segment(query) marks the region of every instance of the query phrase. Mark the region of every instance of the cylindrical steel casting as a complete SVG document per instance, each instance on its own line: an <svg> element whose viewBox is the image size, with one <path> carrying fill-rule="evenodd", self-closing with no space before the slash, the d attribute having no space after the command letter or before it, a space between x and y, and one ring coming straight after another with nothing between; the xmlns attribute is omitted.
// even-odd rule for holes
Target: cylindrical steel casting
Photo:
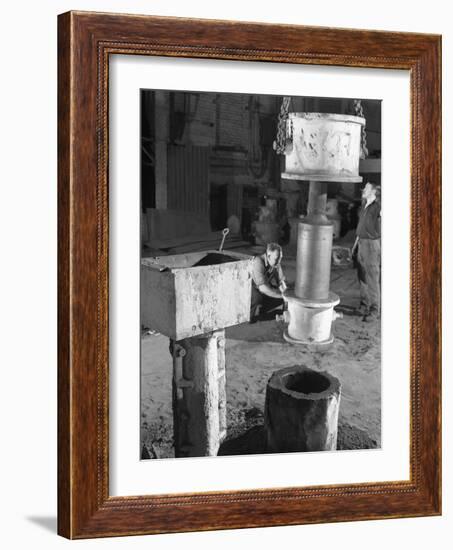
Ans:
<svg viewBox="0 0 453 550"><path fill-rule="evenodd" d="M173 356L173 406L175 449L175 457L216 456L218 451L220 443L226 434L226 411L224 329L203 335L172 342Z"/></svg>
<svg viewBox="0 0 453 550"><path fill-rule="evenodd" d="M304 221L299 221L298 230L295 292L296 296L316 300L328 298L330 284L331 254L333 229L333 225L315 225Z"/></svg>
<svg viewBox="0 0 453 550"><path fill-rule="evenodd" d="M292 130L287 133L292 135L292 145L285 154L285 171L281 176L290 179L317 181L352 182L361 182L362 178L359 174L359 169L361 134L361 129L365 124L365 119L357 116L337 114L315 113L299 113L289 113L287 124Z"/></svg>
<svg viewBox="0 0 453 550"><path fill-rule="evenodd" d="M327 300L311 301L299 298L290 292L286 292L285 299L288 305L288 316L289 322L287 330L284 335L285 339L291 343L316 344L324 345L329 344L333 341L332 332L332 323L336 317L336 313L333 308L339 303L339 298L336 294L329 292Z"/></svg>
<svg viewBox="0 0 453 550"><path fill-rule="evenodd" d="M315 451L336 450L337 440L338 419L341 391L341 386L338 379L326 372L318 372L303 366L299 365L282 369L273 373L267 385L265 405L265 425L267 441L267 450L273 452Z"/></svg>

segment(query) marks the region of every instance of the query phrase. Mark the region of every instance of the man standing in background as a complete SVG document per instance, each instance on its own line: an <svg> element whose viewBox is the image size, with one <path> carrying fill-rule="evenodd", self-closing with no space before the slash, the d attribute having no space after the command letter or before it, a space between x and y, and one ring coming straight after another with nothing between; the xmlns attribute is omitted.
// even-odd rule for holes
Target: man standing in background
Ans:
<svg viewBox="0 0 453 550"><path fill-rule="evenodd" d="M380 188L372 182L367 182L362 193L363 204L359 214L359 220L356 231L356 239L352 251L353 258L357 252L356 261L360 286L361 301L357 312L363 316L363 321L370 322L378 319L380 315L380 275L381 253L381 207L377 197Z"/></svg>

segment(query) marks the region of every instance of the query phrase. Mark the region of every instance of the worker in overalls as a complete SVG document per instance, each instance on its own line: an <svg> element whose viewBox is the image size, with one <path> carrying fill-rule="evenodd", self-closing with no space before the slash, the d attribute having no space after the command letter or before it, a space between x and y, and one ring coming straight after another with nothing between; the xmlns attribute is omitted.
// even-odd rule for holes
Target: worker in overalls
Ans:
<svg viewBox="0 0 453 550"><path fill-rule="evenodd" d="M356 231L356 239L351 253L355 259L360 287L360 293L361 301L357 313L363 316L363 320L368 322L377 320L380 315L380 305L381 300L380 291L381 247L381 207L377 198L380 188L375 183L367 182L362 193L363 202L359 215L359 219Z"/></svg>
<svg viewBox="0 0 453 550"><path fill-rule="evenodd" d="M253 261L252 270L252 285L251 302L250 321L255 322L258 318L265 319L272 313L271 317L286 308L283 295L287 287L281 266L282 254L282 249L280 245L276 243L268 243L264 254L255 257Z"/></svg>

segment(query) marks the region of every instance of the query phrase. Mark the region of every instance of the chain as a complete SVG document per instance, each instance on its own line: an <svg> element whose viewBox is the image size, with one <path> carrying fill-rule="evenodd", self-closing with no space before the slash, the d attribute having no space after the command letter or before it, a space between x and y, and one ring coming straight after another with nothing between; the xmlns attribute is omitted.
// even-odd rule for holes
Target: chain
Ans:
<svg viewBox="0 0 453 550"><path fill-rule="evenodd" d="M278 154L284 154L286 150L287 144L288 141L292 141L292 137L293 133L292 128L292 122L290 122L290 126L289 135L287 135L287 127L288 115L291 98L289 97L283 97L282 103L278 117L277 133L277 137L274 142L273 146L277 153Z"/></svg>
<svg viewBox="0 0 453 550"><path fill-rule="evenodd" d="M368 155L367 140L367 136L365 126L361 126L361 147L360 158L365 159ZM363 107L360 99L354 99L354 108L356 116L360 117L365 118L364 116Z"/></svg>

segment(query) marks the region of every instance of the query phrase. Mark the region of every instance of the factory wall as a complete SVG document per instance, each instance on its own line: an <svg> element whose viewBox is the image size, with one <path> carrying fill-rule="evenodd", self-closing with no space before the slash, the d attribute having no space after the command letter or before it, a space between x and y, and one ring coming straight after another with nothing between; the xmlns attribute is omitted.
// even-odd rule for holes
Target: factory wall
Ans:
<svg viewBox="0 0 453 550"><path fill-rule="evenodd" d="M243 235L248 234L264 197L284 190L288 182L281 181L280 175L283 170L283 159L273 151L273 142L276 138L277 124L282 98L277 96L196 92L164 92L166 99L156 112L154 91L145 89L142 93L142 147L148 154L142 153L142 195L143 209L162 206L155 203L155 176L148 158L153 156L152 141L159 143L166 142L166 159L160 159L166 166L167 189L165 208L209 213L212 229L222 229L233 214L239 218ZM380 183L381 131L381 102L362 100L363 112L367 122L366 129L367 145L372 166L368 160L362 174L365 179ZM290 111L338 113L354 113L353 99L301 97L291 98ZM360 197L360 186L353 184L329 184L329 196L334 197L338 195L346 201L357 201ZM308 186L300 185L299 214L305 214ZM153 117L167 120L168 129L157 136L153 123ZM279 210L285 212L284 199L280 196L282 205Z"/></svg>

